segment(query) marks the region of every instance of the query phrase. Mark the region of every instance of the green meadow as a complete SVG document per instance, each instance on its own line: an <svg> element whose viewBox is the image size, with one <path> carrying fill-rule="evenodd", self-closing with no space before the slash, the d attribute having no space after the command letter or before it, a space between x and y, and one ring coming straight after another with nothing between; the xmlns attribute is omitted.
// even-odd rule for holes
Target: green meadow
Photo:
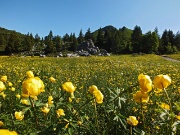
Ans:
<svg viewBox="0 0 180 135"><path fill-rule="evenodd" d="M180 134L180 97L180 62L175 62L166 60L156 55L139 55L135 56L131 55L117 55L119 56L99 57L92 56L90 57L61 57L57 58L49 57L44 58L34 57L27 57L23 58L19 57L0 57L0 76L7 76L7 81L3 82L6 88L6 89L0 91L0 128L15 131L21 135L82 135L86 134L91 135L116 135L120 134L127 135L131 134L135 135L144 134L150 135L171 134ZM147 103L138 103L133 99L133 95L140 90L138 79L138 77L141 73L150 77L152 81L159 74L168 75L171 79L171 84L167 87L165 91L154 88L148 93L149 99ZM40 93L36 99L31 97L25 98L21 96L22 92L22 84L26 77L26 71L32 71L34 75L40 78L44 84L44 88L45 92ZM97 103L94 97L89 91L89 86L96 85L103 95L103 103ZM62 89L62 85L66 82L71 82L77 88L74 92L75 98L71 98L70 94ZM138 119L138 124L134 126L127 123L127 119L130 116L134 116ZM19 112L21 111L24 117L21 119L17 119L14 112ZM57 109L63 109L65 115L57 117ZM53 103L47 106L49 96L52 96ZM42 111L45 106L50 111ZM55 82L50 81L50 77L54 78ZM168 107L162 106L162 104L168 105ZM179 60L179 55L175 57Z"/></svg>

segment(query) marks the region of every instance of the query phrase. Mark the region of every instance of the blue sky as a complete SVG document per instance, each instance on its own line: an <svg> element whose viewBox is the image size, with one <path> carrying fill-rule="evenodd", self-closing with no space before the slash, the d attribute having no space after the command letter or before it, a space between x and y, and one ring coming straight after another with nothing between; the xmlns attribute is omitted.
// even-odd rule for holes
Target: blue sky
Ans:
<svg viewBox="0 0 180 135"><path fill-rule="evenodd" d="M39 36L43 37L48 35L50 30L52 30L54 36L58 35L63 36L67 33L75 33L77 37L82 28L84 35L89 27L92 32L104 26L111 25L119 29L125 26L133 30L136 25L140 26L143 33L154 30L157 25L158 30L160 35L166 29L171 30L175 33L180 31L180 0L0 0L0 26L11 30L15 30L24 34L31 32L34 36L37 32Z"/></svg>

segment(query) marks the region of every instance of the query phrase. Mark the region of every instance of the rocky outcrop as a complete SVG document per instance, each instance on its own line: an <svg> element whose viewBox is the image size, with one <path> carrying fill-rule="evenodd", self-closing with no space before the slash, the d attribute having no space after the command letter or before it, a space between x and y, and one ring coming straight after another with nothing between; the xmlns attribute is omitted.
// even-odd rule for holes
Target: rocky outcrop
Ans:
<svg viewBox="0 0 180 135"><path fill-rule="evenodd" d="M79 45L77 49L77 53L82 56L97 55L104 55L102 56L106 55L109 56L109 52L108 54L107 51L105 49L101 49L101 50L97 47L96 47L91 39L84 41L83 43Z"/></svg>

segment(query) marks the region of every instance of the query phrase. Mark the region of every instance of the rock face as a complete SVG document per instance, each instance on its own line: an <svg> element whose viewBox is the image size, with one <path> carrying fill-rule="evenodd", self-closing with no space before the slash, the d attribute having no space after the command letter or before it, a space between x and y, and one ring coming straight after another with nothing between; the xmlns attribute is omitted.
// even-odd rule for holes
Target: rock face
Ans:
<svg viewBox="0 0 180 135"><path fill-rule="evenodd" d="M109 57L109 55L105 49L101 49L101 50L97 47L96 47L91 39L88 39L90 40L85 41L81 44L78 46L77 50L78 54L82 56L97 55L108 55ZM102 50L104 51L101 51Z"/></svg>

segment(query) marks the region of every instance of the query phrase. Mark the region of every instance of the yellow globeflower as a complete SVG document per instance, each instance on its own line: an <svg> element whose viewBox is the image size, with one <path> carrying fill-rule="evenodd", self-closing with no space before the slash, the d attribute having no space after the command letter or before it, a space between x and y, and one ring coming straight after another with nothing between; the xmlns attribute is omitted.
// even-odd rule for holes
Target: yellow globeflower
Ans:
<svg viewBox="0 0 180 135"><path fill-rule="evenodd" d="M140 102L144 103L147 103L149 101L149 97L147 93L142 93L141 91L137 91L133 96L134 100L138 103L142 103Z"/></svg>
<svg viewBox="0 0 180 135"><path fill-rule="evenodd" d="M46 114L48 114L50 110L48 107L44 107L40 110Z"/></svg>
<svg viewBox="0 0 180 135"><path fill-rule="evenodd" d="M13 87L12 86L10 90L12 91L15 91L15 88Z"/></svg>
<svg viewBox="0 0 180 135"><path fill-rule="evenodd" d="M160 74L162 75L157 75L154 79L153 81L155 89L156 88L163 89L163 88L167 88L171 83L171 79L168 75L164 75Z"/></svg>
<svg viewBox="0 0 180 135"><path fill-rule="evenodd" d="M163 109L170 110L170 106L168 104L164 103L163 103L159 106Z"/></svg>
<svg viewBox="0 0 180 135"><path fill-rule="evenodd" d="M82 121L78 121L78 123L77 121L78 125L82 125Z"/></svg>
<svg viewBox="0 0 180 135"><path fill-rule="evenodd" d="M2 82L6 82L7 80L7 76L1 76L1 80Z"/></svg>
<svg viewBox="0 0 180 135"><path fill-rule="evenodd" d="M63 109L60 109L56 110L56 111L58 119L60 116L65 116L64 110Z"/></svg>
<svg viewBox="0 0 180 135"><path fill-rule="evenodd" d="M1 120L0 122L0 126L1 128L4 124Z"/></svg>
<svg viewBox="0 0 180 135"><path fill-rule="evenodd" d="M95 95L96 102L100 104L103 103L103 99L104 97L100 90L94 90L93 93L94 97Z"/></svg>
<svg viewBox="0 0 180 135"><path fill-rule="evenodd" d="M141 74L138 76L138 80L140 85L141 90L143 93L148 92L152 90L152 81L148 75L145 75Z"/></svg>
<svg viewBox="0 0 180 135"><path fill-rule="evenodd" d="M16 94L16 98L20 99L21 95L20 97L20 94Z"/></svg>
<svg viewBox="0 0 180 135"><path fill-rule="evenodd" d="M0 94L3 98L4 100L6 96L7 95L3 93L5 92L1 92Z"/></svg>
<svg viewBox="0 0 180 135"><path fill-rule="evenodd" d="M135 116L129 116L129 118L127 118L127 123L132 126L136 126L138 123L138 121Z"/></svg>
<svg viewBox="0 0 180 135"><path fill-rule="evenodd" d="M21 101L21 103L26 105L30 105L28 100L24 99L21 99L20 103Z"/></svg>
<svg viewBox="0 0 180 135"><path fill-rule="evenodd" d="M15 112L15 116L17 120L22 120L24 117L24 115L22 111L18 112Z"/></svg>
<svg viewBox="0 0 180 135"><path fill-rule="evenodd" d="M89 91L92 95L94 90L98 90L97 86L93 85L89 87Z"/></svg>
<svg viewBox="0 0 180 135"><path fill-rule="evenodd" d="M76 90L76 86L75 88L73 84L72 83L72 82L65 82L62 86L63 90L64 90L70 93L71 94L71 98L74 98L74 91Z"/></svg>
<svg viewBox="0 0 180 135"><path fill-rule="evenodd" d="M76 87L73 87L75 86L71 83L73 82L65 82L62 86L62 88L66 91L70 93L73 93L75 91Z"/></svg>
<svg viewBox="0 0 180 135"><path fill-rule="evenodd" d="M53 97L51 96L49 96L48 99L48 104L50 105L54 103L53 101Z"/></svg>
<svg viewBox="0 0 180 135"><path fill-rule="evenodd" d="M12 87L10 86L14 85L10 82L8 82L8 86Z"/></svg>
<svg viewBox="0 0 180 135"><path fill-rule="evenodd" d="M0 129L0 135L19 135L14 131L10 131L6 129Z"/></svg>
<svg viewBox="0 0 180 135"><path fill-rule="evenodd" d="M27 78L31 78L35 76L34 75L32 71L27 71L26 74Z"/></svg>
<svg viewBox="0 0 180 135"><path fill-rule="evenodd" d="M177 118L180 122L180 116L179 115L177 116L176 114L176 120Z"/></svg>
<svg viewBox="0 0 180 135"><path fill-rule="evenodd" d="M52 77L50 77L49 79L53 84L56 80L56 79Z"/></svg>
<svg viewBox="0 0 180 135"><path fill-rule="evenodd" d="M0 82L0 92L6 89L6 88L3 82L1 80Z"/></svg>
<svg viewBox="0 0 180 135"><path fill-rule="evenodd" d="M31 77L33 78L28 78L23 82L22 87L22 95L23 97L27 97L31 96L34 97L32 96L37 96L42 92L44 92L44 85L41 79L37 77Z"/></svg>

